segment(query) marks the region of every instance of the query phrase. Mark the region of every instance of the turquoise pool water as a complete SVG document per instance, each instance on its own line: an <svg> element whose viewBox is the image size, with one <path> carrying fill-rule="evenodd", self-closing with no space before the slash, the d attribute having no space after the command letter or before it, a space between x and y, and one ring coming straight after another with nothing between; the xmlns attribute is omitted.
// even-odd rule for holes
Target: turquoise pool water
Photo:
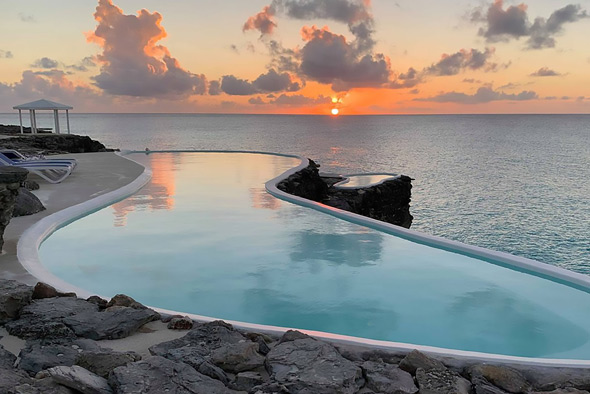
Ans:
<svg viewBox="0 0 590 394"><path fill-rule="evenodd" d="M43 243L40 249L41 262L54 274L73 284L107 296L123 292L149 305L224 319L329 332L354 336L463 350L532 357L590 359L590 294L558 283L461 255L425 246L276 199L265 191L264 183L298 164L299 160L271 155L227 153L153 153L131 155L134 159L149 165L153 171L152 181L133 196L72 223L56 232Z"/></svg>

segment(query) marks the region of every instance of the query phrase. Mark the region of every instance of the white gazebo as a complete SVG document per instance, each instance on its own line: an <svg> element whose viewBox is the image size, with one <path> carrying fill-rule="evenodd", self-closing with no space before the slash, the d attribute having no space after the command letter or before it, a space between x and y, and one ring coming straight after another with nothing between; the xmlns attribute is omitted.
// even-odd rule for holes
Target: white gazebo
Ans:
<svg viewBox="0 0 590 394"><path fill-rule="evenodd" d="M67 128L68 134L70 134L69 111L74 107L43 99L28 103L15 106L13 108L19 110L20 130L21 134L23 134L22 110L29 110L30 114L31 130L33 134L37 133L36 111L41 110L48 110L54 112L55 132L59 135L60 129L58 111L63 110L66 112Z"/></svg>

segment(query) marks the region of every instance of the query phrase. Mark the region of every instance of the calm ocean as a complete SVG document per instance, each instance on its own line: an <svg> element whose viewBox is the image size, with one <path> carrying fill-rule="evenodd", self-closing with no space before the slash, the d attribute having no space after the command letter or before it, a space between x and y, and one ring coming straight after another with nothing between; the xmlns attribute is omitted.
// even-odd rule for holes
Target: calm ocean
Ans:
<svg viewBox="0 0 590 394"><path fill-rule="evenodd" d="M257 150L304 155L321 163L323 171L340 173L383 172L403 173L415 178L411 211L415 218L412 229L475 245L523 256L590 275L590 115L458 115L436 116L343 116L334 118L325 116L248 115L125 114L73 114L71 118L72 132L86 134L110 147L129 149L202 149ZM17 114L0 114L0 124L18 124ZM52 127L52 119L45 113L39 122L39 127Z"/></svg>

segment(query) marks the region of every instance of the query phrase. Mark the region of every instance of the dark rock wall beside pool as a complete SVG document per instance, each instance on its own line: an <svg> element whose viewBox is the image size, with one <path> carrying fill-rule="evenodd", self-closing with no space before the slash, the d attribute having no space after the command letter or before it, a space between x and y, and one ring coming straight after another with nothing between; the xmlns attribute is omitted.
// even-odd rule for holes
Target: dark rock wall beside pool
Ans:
<svg viewBox="0 0 590 394"><path fill-rule="evenodd" d="M0 170L0 251L1 251L4 241L3 237L4 231L13 216L13 212L21 184L24 182L28 174L26 169L10 167L1 167Z"/></svg>
<svg viewBox="0 0 590 394"><path fill-rule="evenodd" d="M410 228L413 218L410 213L411 191L412 186L410 177L403 175L395 179L389 180L375 186L350 189L342 189L332 186L341 179L333 178L324 178L319 175L319 165L309 159L309 165L281 182L276 186L282 191L334 207L406 228Z"/></svg>

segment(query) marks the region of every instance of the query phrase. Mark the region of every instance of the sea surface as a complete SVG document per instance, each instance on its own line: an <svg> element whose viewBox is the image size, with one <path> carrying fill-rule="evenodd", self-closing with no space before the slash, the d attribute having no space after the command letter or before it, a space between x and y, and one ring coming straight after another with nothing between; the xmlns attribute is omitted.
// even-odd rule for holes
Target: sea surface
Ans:
<svg viewBox="0 0 590 394"><path fill-rule="evenodd" d="M590 275L590 115L452 115L430 116L339 116L147 114L74 114L70 118L73 133L88 135L110 147L141 150L188 149L250 150L297 154L311 158L322 164L322 171L337 173L389 172L408 175L414 178L411 213L415 216L412 229L458 241L530 258ZM18 114L0 114L0 124L18 124ZM53 121L49 114L40 114L38 127L53 127Z"/></svg>

